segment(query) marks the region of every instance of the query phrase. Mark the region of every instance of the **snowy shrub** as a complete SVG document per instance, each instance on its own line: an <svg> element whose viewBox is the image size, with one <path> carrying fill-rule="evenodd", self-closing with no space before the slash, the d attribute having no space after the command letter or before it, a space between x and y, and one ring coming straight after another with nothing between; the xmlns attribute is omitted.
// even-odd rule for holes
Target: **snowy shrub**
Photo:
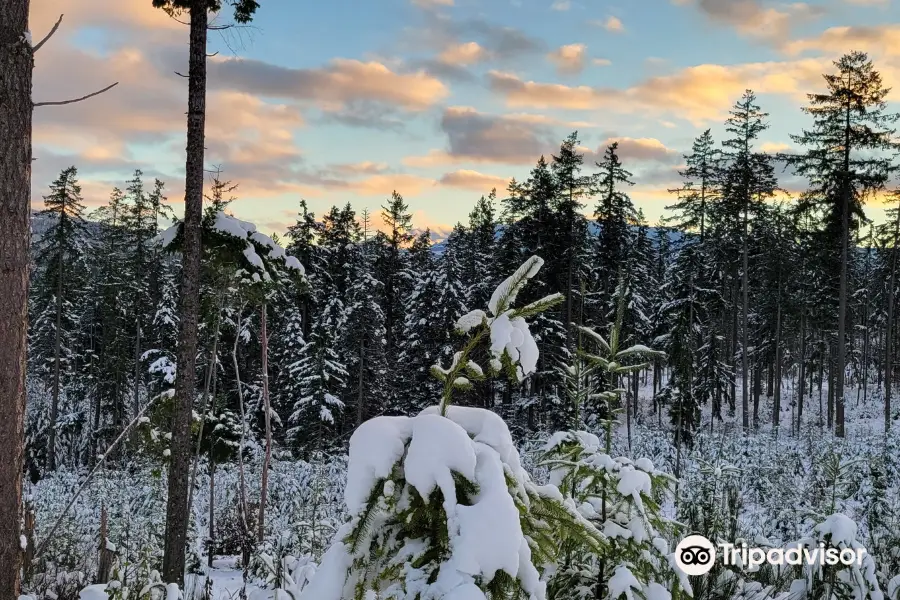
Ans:
<svg viewBox="0 0 900 600"><path fill-rule="evenodd" d="M265 598L296 600L301 592L306 586L316 572L317 566L313 559L308 555L297 558L286 551L291 544L289 532L275 545L257 553L250 565L251 573L263 594L257 594L252 597L261 600Z"/></svg>
<svg viewBox="0 0 900 600"><path fill-rule="evenodd" d="M654 468L652 462L646 459L633 461L625 457L614 458L604 452L598 436L582 431L556 433L547 444L543 465L550 469L550 481L568 498L572 498L580 513L602 531L607 541L599 552L585 553L567 545L562 548L562 564L549 583L550 597L556 600L599 598L617 599L623 594L657 599L670 598L669 591L681 587L691 593L686 577L673 567L669 552L669 540L674 537L676 524L662 514L662 503L670 493L675 478Z"/></svg>
<svg viewBox="0 0 900 600"><path fill-rule="evenodd" d="M449 406L444 417L435 406L414 417L378 417L363 424L352 437L346 502L353 519L340 530L303 598L323 600L362 599L368 591L376 591L384 598L470 598L501 597L542 599L546 597L538 566L556 562L560 540L575 538L595 550L603 544L602 535L563 501L555 486L536 487L522 468L505 423L494 413L481 409Z"/></svg>
<svg viewBox="0 0 900 600"><path fill-rule="evenodd" d="M861 564L846 565L839 563L835 565L804 565L791 569L791 573L795 575L789 591L799 600L812 600L820 598L826 598L838 600L882 600L884 596L876 576L876 567L874 558L867 553L863 553ZM827 551L832 549L841 550L864 550L864 546L857 540L858 526L851 518L836 512L814 527L810 534L792 545L811 552L823 548Z"/></svg>

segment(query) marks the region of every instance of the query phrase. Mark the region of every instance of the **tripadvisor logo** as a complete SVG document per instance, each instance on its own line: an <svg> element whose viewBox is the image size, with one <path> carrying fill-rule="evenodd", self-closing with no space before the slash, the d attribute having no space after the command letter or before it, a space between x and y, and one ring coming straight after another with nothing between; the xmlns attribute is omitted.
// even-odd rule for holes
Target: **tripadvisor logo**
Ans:
<svg viewBox="0 0 900 600"><path fill-rule="evenodd" d="M685 574L695 576L706 574L712 569L716 556L716 547L706 538L699 535L692 535L682 539L675 549L675 560L677 565Z"/></svg>
<svg viewBox="0 0 900 600"><path fill-rule="evenodd" d="M756 567L766 563L774 565L784 565L833 566L838 564L861 566L866 550L861 548L827 548L823 542L816 547L767 548L751 547L745 544L718 543L722 553L722 564L726 566ZM697 576L708 573L715 564L717 554L716 545L703 536L692 535L683 539L675 548L675 563L685 575Z"/></svg>

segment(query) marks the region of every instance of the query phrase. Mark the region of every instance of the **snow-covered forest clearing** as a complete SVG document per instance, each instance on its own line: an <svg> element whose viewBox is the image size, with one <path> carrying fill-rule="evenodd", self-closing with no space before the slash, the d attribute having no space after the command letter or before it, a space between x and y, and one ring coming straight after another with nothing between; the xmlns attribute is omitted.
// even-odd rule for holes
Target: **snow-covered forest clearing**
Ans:
<svg viewBox="0 0 900 600"><path fill-rule="evenodd" d="M651 225L628 195L634 178L614 141L596 163L587 165L577 132L536 163L528 178L482 196L446 238L417 227L407 201L396 191L374 215L345 204L315 215L303 199L290 229L268 235L229 208L242 189L223 169L203 171L207 0L154 0L154 5L191 20L185 213L175 215L163 182L137 171L97 210L86 209L76 165L49 182L29 181L32 102L15 96L31 78L0 35L0 91L0 182L0 537L0 600L688 600L900 600L900 409L896 400L900 222L899 139L878 68L861 51L845 54L810 93L805 122L796 126L796 152L769 155L758 148L769 117L751 89L736 99L720 141L704 130L684 154L683 185L673 190L664 221ZM708 574L688 577L675 562L675 546L691 534L770 549L865 549L859 565L714 565ZM26 32L28 2L0 0L0 21L21 25L17 45L27 59L43 45ZM228 6L238 24L251 22L258 3L240 0ZM868 220L863 207L876 199L893 203L884 221ZM778 182L800 178L807 191L791 197ZM27 207L28 185L42 189L44 207Z"/></svg>

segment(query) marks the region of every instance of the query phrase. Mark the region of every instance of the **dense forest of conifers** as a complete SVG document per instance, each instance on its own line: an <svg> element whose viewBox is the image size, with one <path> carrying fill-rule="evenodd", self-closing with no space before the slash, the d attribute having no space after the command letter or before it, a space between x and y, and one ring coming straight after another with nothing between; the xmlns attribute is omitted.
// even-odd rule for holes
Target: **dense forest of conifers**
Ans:
<svg viewBox="0 0 900 600"><path fill-rule="evenodd" d="M749 89L735 104L719 142L706 130L695 139L663 225L650 227L627 194L633 178L613 142L596 165L585 165L574 132L551 157L541 157L527 178L477 200L467 220L436 246L429 231L416 231L405 200L395 192L376 216L344 205L315 216L301 200L297 219L279 242L303 264L306 276L275 279L262 286L247 286L233 264L208 244L203 254L196 421L204 421L203 450L219 461L232 459L245 421L256 440L271 430L275 451L298 456L341 448L357 424L379 414L408 414L433 403L440 385L430 374L431 365L451 360L453 323L468 310L485 305L496 285L533 254L547 261L522 303L559 291L566 300L533 323L541 358L536 375L519 384L502 379L482 381L461 401L499 411L514 429L554 429L571 419L562 366L570 363L581 342L569 323L605 329L620 314L625 341L665 351L666 356L624 382L627 419L669 420L675 441L690 445L693 433L734 416L747 429L767 423L791 433L809 423L845 434L845 406L862 396L883 398L885 427L895 418L890 386L896 379L896 293L900 210L890 209L886 223L868 222L861 207L870 198L900 200L891 187L897 147L882 80L865 53L850 53L824 79L824 92L809 95L808 122L794 137L794 152L776 156L755 149L768 117ZM139 170L96 212L86 214L74 166L49 185L34 244L30 306L27 468L33 479L61 466L90 465L152 399L160 399L145 416L151 425L131 434L119 458L167 454L166 423L170 408L178 324L179 254L160 242L160 233L173 218L162 181L146 182ZM223 210L241 189L218 174L207 193L207 222ZM778 164L808 181L808 190L792 199L780 190ZM607 408L598 401L586 407L585 420L601 418ZM270 400L273 411L267 428L263 405Z"/></svg>

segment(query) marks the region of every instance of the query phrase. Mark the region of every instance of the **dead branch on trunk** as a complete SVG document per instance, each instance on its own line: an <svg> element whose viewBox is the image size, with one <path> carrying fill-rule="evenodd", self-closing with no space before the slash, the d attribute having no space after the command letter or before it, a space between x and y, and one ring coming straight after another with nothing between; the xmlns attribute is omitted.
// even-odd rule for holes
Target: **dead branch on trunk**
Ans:
<svg viewBox="0 0 900 600"><path fill-rule="evenodd" d="M79 102L99 95L109 90L118 85L118 81L111 85L100 90L79 98L69 100L33 103L33 107L65 105Z"/></svg>
<svg viewBox="0 0 900 600"><path fill-rule="evenodd" d="M36 53L55 33L58 29L62 21L64 15L61 14L59 18L50 31L42 40L35 45L33 47L32 53Z"/></svg>

